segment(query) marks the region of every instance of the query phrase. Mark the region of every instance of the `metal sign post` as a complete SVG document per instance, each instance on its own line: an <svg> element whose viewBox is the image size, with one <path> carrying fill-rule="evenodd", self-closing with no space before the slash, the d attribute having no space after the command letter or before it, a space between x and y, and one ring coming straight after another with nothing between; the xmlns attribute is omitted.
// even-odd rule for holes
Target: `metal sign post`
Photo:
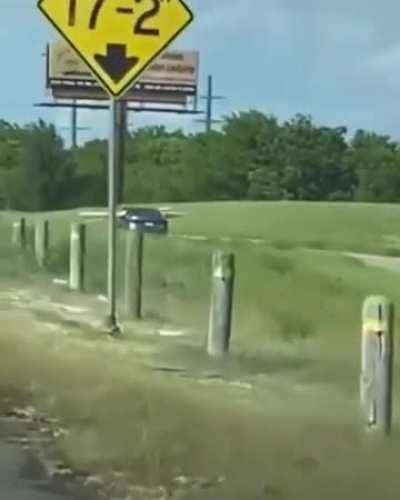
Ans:
<svg viewBox="0 0 400 500"><path fill-rule="evenodd" d="M121 104L116 98L111 98L110 103L110 127L108 176L109 174L108 189L108 208L109 212L108 217L108 299L109 309L107 321L107 325L113 335L120 332L117 322L116 307L116 223L117 195L116 191L117 183L118 146L119 130L121 124L119 119L122 114L118 112Z"/></svg>
<svg viewBox="0 0 400 500"><path fill-rule="evenodd" d="M142 74L191 23L195 17L183 0L170 0L136 1L134 8L114 7L111 2L84 0L67 2L58 0L38 0L38 8L90 70L100 84L111 96L110 107L111 120L109 147L109 185L108 298L109 305L108 322L111 333L118 333L116 309L116 217L117 195L117 170L119 162L120 140L122 121L122 105L118 100L131 89L133 84Z"/></svg>

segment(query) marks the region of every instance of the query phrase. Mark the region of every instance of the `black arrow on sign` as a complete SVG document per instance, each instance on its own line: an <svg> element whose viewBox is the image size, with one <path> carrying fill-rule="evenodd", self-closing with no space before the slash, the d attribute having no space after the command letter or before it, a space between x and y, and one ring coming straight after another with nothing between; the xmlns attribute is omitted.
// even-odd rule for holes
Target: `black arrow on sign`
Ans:
<svg viewBox="0 0 400 500"><path fill-rule="evenodd" d="M123 79L130 70L134 68L139 61L139 58L135 57L127 57L126 54L127 49L126 45L120 44L108 44L107 46L106 55L99 54L95 54L94 57L97 62L113 81L117 84Z"/></svg>

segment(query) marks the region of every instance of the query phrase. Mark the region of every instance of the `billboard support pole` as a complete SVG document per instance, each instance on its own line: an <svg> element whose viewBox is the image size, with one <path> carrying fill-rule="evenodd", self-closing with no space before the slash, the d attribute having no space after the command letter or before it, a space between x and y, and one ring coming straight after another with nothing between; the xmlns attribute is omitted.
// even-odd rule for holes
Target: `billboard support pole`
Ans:
<svg viewBox="0 0 400 500"><path fill-rule="evenodd" d="M126 101L121 101L119 105L118 114L119 114L118 119L119 126L118 135L118 157L117 180L117 185L116 189L117 193L117 203L123 203L124 192L125 182L125 156L126 146L127 124L127 105Z"/></svg>
<svg viewBox="0 0 400 500"><path fill-rule="evenodd" d="M74 150L77 148L77 109L74 105L71 109L71 145ZM76 100L74 99L72 104L76 104Z"/></svg>

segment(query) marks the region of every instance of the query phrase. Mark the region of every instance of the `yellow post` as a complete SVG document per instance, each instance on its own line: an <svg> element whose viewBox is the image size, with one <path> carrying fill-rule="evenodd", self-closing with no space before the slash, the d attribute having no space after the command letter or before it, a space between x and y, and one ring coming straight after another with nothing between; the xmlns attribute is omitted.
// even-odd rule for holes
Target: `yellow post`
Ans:
<svg viewBox="0 0 400 500"><path fill-rule="evenodd" d="M393 305L383 296L370 296L364 303L362 313L362 349L360 390L361 404L365 422L368 427L382 432L386 435L390 434L392 421L392 396L393 348L393 324L394 310Z"/></svg>

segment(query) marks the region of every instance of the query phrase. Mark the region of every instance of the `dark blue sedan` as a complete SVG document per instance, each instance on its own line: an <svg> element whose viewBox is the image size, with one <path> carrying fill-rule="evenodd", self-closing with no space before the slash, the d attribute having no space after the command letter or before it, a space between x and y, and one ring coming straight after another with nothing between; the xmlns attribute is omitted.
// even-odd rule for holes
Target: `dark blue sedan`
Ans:
<svg viewBox="0 0 400 500"><path fill-rule="evenodd" d="M150 208L124 208L119 214L118 219L120 227L129 230L135 230L147 233L159 234L164 235L168 233L168 221L164 215L159 210Z"/></svg>

